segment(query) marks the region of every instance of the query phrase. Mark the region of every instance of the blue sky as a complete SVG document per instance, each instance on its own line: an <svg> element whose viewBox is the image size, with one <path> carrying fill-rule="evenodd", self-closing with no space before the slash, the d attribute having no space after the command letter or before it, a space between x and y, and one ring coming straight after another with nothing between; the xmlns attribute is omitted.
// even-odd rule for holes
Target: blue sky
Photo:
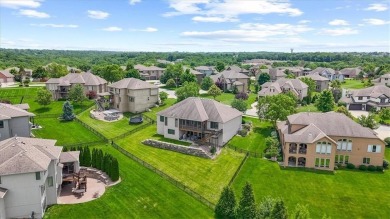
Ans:
<svg viewBox="0 0 390 219"><path fill-rule="evenodd" d="M284 0L280 1L276 0L0 0L0 48L56 49L83 50L142 51L188 51L192 52L227 51L273 51L288 52L293 47L295 52L359 51L379 51L390 52L390 1L350 0Z"/></svg>

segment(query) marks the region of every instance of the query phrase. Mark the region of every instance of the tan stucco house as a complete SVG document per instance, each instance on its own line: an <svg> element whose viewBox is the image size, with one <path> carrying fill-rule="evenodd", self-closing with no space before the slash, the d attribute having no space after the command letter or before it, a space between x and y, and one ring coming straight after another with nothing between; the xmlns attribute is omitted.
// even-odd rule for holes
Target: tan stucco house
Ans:
<svg viewBox="0 0 390 219"><path fill-rule="evenodd" d="M334 112L322 113L309 113L305 112L288 116L287 121L282 121L277 124L284 159L283 166L295 166L319 169L333 171L335 164L345 165L352 162L355 166L366 165L382 166L384 157L385 145L383 141L379 138L373 130L362 126L343 114Z"/></svg>
<svg viewBox="0 0 390 219"><path fill-rule="evenodd" d="M149 109L157 104L159 99L159 92L158 87L154 85L144 81L134 78L125 78L108 86L111 97L111 101L112 107L122 112L127 112L138 113L143 112Z"/></svg>
<svg viewBox="0 0 390 219"><path fill-rule="evenodd" d="M298 99L302 100L303 98L307 96L308 91L308 87L305 83L298 79L291 79L281 78L274 82L267 82L262 85L261 86L262 89L258 92L258 97L270 96L279 94L284 93L291 92L295 95L296 95Z"/></svg>
<svg viewBox="0 0 390 219"><path fill-rule="evenodd" d="M72 163L73 171L77 172L79 169L79 152L62 152L62 147L55 146L56 140L19 137L14 137L0 141L0 178L0 219L17 218L43 218L48 205L57 204L57 199L61 190L63 165L60 158L69 157L67 154L71 153L73 159L67 161Z"/></svg>
<svg viewBox="0 0 390 219"><path fill-rule="evenodd" d="M221 84L222 87L224 91L233 91L234 87L236 87L239 92L246 92L249 90L249 86L248 86L250 78L246 75L233 70L226 70L222 72L215 75L210 76L213 81L217 84Z"/></svg>
<svg viewBox="0 0 390 219"><path fill-rule="evenodd" d="M329 79L319 75L313 74L312 75L302 76L298 78L300 78L305 77L310 78L314 80L316 84L315 90L316 92L320 92L329 88L329 84L330 80Z"/></svg>
<svg viewBox="0 0 390 219"><path fill-rule="evenodd" d="M240 129L242 120L242 113L231 107L210 99L190 97L164 110L157 113L157 133L165 136L163 137L179 140L192 140L201 144L209 144L217 146L222 146L228 142L237 132Z"/></svg>
<svg viewBox="0 0 390 219"><path fill-rule="evenodd" d="M14 136L29 137L31 136L31 128L30 117L36 116L34 114L26 111L17 106L12 105L3 103L0 103L0 141Z"/></svg>
<svg viewBox="0 0 390 219"><path fill-rule="evenodd" d="M60 99L67 98L69 91L71 87L77 84L81 84L84 88L85 94L86 94L90 91L95 91L97 94L102 93L107 91L107 81L99 76L95 75L90 72L84 72L82 73L70 73L63 77L59 78L50 78L46 83L46 87L52 94L54 99Z"/></svg>

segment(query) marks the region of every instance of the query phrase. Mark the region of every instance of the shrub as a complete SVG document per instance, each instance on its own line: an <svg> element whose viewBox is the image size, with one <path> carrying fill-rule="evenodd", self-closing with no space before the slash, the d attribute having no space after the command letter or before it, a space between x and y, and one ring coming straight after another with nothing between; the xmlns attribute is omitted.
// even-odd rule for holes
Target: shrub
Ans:
<svg viewBox="0 0 390 219"><path fill-rule="evenodd" d="M359 168L359 170L366 171L367 170L367 166L365 165L360 165Z"/></svg>
<svg viewBox="0 0 390 219"><path fill-rule="evenodd" d="M245 129L243 129L239 131L239 135L242 135L240 136L245 137L248 133L249 132Z"/></svg>
<svg viewBox="0 0 390 219"><path fill-rule="evenodd" d="M381 166L376 166L376 171L381 172L383 172L384 168Z"/></svg>
<svg viewBox="0 0 390 219"><path fill-rule="evenodd" d="M386 137L388 138L384 138L386 139L384 140L386 144L387 147L390 147L390 137Z"/></svg>
<svg viewBox="0 0 390 219"><path fill-rule="evenodd" d="M341 168L342 166L342 164L338 163L334 166L337 166L337 168Z"/></svg>
<svg viewBox="0 0 390 219"><path fill-rule="evenodd" d="M383 167L384 169L388 169L389 165L389 161L385 159L383 161Z"/></svg>
<svg viewBox="0 0 390 219"><path fill-rule="evenodd" d="M215 154L216 152L216 148L214 145L212 148L211 146L210 152L211 154Z"/></svg>
<svg viewBox="0 0 390 219"><path fill-rule="evenodd" d="M334 167L334 170L338 170L339 168L336 164Z"/></svg>
<svg viewBox="0 0 390 219"><path fill-rule="evenodd" d="M7 99L1 99L0 102L1 103L11 104L11 101Z"/></svg>
<svg viewBox="0 0 390 219"><path fill-rule="evenodd" d="M369 165L367 169L369 170L367 171L376 171L376 166L372 165Z"/></svg>
<svg viewBox="0 0 390 219"><path fill-rule="evenodd" d="M251 125L247 123L242 125L243 129L244 129L248 131L250 131L251 127Z"/></svg>
<svg viewBox="0 0 390 219"><path fill-rule="evenodd" d="M278 162L282 162L283 161L283 157L282 156L278 156L277 159Z"/></svg>
<svg viewBox="0 0 390 219"><path fill-rule="evenodd" d="M176 84L175 80L171 78L172 79L169 79L166 83L166 87L175 87L176 85Z"/></svg>
<svg viewBox="0 0 390 219"><path fill-rule="evenodd" d="M244 92L239 92L241 93L237 93L235 96L236 99L240 99L247 100L248 98L248 94Z"/></svg>
<svg viewBox="0 0 390 219"><path fill-rule="evenodd" d="M339 107L342 106L346 107L347 105L345 102L341 101L340 100L337 104Z"/></svg>
<svg viewBox="0 0 390 219"><path fill-rule="evenodd" d="M348 163L347 166L348 169L355 169L355 165L351 163Z"/></svg>
<svg viewBox="0 0 390 219"><path fill-rule="evenodd" d="M90 99L95 99L97 95L96 91L92 90L89 90L87 94L85 95Z"/></svg>
<svg viewBox="0 0 390 219"><path fill-rule="evenodd" d="M271 159L272 156L271 155L268 151L267 154L266 152L264 156L268 159Z"/></svg>

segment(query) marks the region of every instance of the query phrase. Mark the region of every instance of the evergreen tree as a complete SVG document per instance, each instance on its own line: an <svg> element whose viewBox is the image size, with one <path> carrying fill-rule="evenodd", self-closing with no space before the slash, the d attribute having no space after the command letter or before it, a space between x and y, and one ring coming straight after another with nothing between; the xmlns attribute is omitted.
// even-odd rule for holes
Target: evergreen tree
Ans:
<svg viewBox="0 0 390 219"><path fill-rule="evenodd" d="M92 153L91 162L91 166L95 168L96 168L96 148L93 148Z"/></svg>
<svg viewBox="0 0 390 219"><path fill-rule="evenodd" d="M63 104L63 110L62 119L66 121L70 121L74 119L75 117L75 115L73 113L73 106L69 103L71 102L67 101Z"/></svg>
<svg viewBox="0 0 390 219"><path fill-rule="evenodd" d="M251 219L256 218L257 213L256 211L256 207L255 198L253 192L252 185L247 182L242 191L242 196L239 203L237 210L237 218L244 219Z"/></svg>
<svg viewBox="0 0 390 219"><path fill-rule="evenodd" d="M113 158L112 162L112 166L111 175L110 177L112 181L117 181L119 178L119 166L118 162L116 158Z"/></svg>
<svg viewBox="0 0 390 219"><path fill-rule="evenodd" d="M79 158L80 166L84 166L85 165L84 158L84 150L83 149L79 147L78 150L79 152L80 150Z"/></svg>
<svg viewBox="0 0 390 219"><path fill-rule="evenodd" d="M224 187L219 200L215 208L215 212L216 218L235 218L235 213L236 203L235 196L233 190L229 187Z"/></svg>
<svg viewBox="0 0 390 219"><path fill-rule="evenodd" d="M259 208L258 215L259 219L267 219L271 218L272 212L275 202L275 200L273 198L269 197L265 197L261 202L259 206Z"/></svg>
<svg viewBox="0 0 390 219"><path fill-rule="evenodd" d="M279 200L276 200L275 204L272 210L271 218L276 219L287 219L288 217L287 209L285 205L283 200L281 199L277 199Z"/></svg>
<svg viewBox="0 0 390 219"><path fill-rule="evenodd" d="M318 110L319 110L322 112L326 112L333 111L334 107L335 107L335 103L333 95L331 91L329 90L325 90L321 92L315 104Z"/></svg>
<svg viewBox="0 0 390 219"><path fill-rule="evenodd" d="M76 103L80 102L81 104L86 98L83 86L81 84L77 84L73 86L72 86L69 91L68 98L74 102Z"/></svg>
<svg viewBox="0 0 390 219"><path fill-rule="evenodd" d="M84 147L84 159L85 165L86 167L90 167L91 165L91 153L89 147Z"/></svg>

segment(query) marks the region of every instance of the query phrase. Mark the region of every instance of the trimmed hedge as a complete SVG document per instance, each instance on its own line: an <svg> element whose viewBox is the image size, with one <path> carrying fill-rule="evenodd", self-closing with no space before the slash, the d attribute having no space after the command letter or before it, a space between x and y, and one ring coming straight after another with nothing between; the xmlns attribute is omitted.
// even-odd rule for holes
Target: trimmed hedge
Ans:
<svg viewBox="0 0 390 219"><path fill-rule="evenodd" d="M366 165L360 165L359 168L359 170L366 171L368 169Z"/></svg>
<svg viewBox="0 0 390 219"><path fill-rule="evenodd" d="M351 163L348 163L347 166L348 169L355 169L355 165Z"/></svg>
<svg viewBox="0 0 390 219"><path fill-rule="evenodd" d="M372 165L369 165L367 169L369 170L367 171L376 171L376 166Z"/></svg>

